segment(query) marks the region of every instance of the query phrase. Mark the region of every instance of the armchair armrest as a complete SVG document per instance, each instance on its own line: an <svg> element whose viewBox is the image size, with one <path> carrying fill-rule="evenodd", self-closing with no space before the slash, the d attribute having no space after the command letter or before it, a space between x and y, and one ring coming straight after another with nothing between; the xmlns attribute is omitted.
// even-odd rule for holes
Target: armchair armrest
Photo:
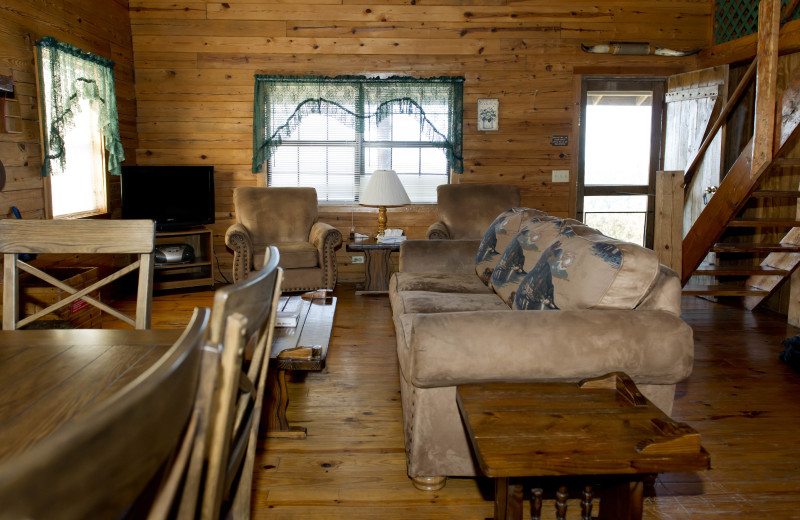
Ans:
<svg viewBox="0 0 800 520"><path fill-rule="evenodd" d="M338 275L338 271L335 250L339 248L342 244L343 240L341 232L337 229L329 224L318 221L312 225L309 236L309 240L318 252L318 262L323 271L323 279L322 284L324 288L331 289L335 287Z"/></svg>
<svg viewBox="0 0 800 520"><path fill-rule="evenodd" d="M665 311L597 310L565 311L501 311L407 314L399 317L403 337L398 343L398 355L401 369L407 380L420 387L442 387L466 383L496 381L574 381L615 371L624 371L640 384L674 384L691 374L694 349L692 329L678 317Z"/></svg>
<svg viewBox="0 0 800 520"><path fill-rule="evenodd" d="M399 270L403 272L416 272L466 274L475 273L475 260L481 240L448 240L444 241L428 240L407 240L401 244Z"/></svg>
<svg viewBox="0 0 800 520"><path fill-rule="evenodd" d="M246 278L249 272L253 270L253 261L254 247L252 238L248 230L241 223L235 223L228 228L225 235L225 244L234 251L233 269L233 279L234 283Z"/></svg>
<svg viewBox="0 0 800 520"><path fill-rule="evenodd" d="M442 239L446 240L451 238L449 230L447 226L441 221L437 221L430 225L426 232L426 236L428 240Z"/></svg>

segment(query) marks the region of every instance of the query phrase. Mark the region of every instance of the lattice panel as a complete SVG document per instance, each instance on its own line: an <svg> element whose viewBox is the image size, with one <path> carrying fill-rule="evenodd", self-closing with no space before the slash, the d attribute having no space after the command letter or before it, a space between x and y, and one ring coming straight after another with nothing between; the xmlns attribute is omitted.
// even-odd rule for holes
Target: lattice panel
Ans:
<svg viewBox="0 0 800 520"><path fill-rule="evenodd" d="M757 32L758 18L758 0L717 0L715 7L714 30L714 43L718 44L737 39ZM800 5L791 15L792 20L800 18ZM781 5L785 6L790 0L782 0Z"/></svg>

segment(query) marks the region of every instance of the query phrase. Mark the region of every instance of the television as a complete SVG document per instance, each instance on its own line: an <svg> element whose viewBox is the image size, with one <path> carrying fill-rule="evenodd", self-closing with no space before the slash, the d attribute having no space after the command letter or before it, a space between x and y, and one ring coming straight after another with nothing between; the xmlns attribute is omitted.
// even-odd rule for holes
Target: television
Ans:
<svg viewBox="0 0 800 520"><path fill-rule="evenodd" d="M170 231L208 224L215 223L214 172L213 166L122 166L121 179L122 219L154 219L157 231Z"/></svg>

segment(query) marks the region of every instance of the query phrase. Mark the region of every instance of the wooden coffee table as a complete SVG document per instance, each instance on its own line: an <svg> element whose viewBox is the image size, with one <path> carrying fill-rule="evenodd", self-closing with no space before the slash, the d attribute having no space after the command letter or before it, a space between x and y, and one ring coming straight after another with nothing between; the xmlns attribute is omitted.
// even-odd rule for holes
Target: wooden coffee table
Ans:
<svg viewBox="0 0 800 520"><path fill-rule="evenodd" d="M643 477L659 473L705 470L709 468L709 456L700 443L700 435L687 425L675 422L644 398L627 375L616 373L579 383L499 383L459 385L457 389L458 406L470 437L474 452L485 475L495 479L495 519L522 519L523 490L518 477L550 477L574 475L609 475L611 485L601 487L599 519L620 520L642 519ZM590 518L594 491L588 485L584 490L582 505L584 518ZM566 516L566 488L560 487L556 495L557 519ZM540 518L542 490L538 488L532 491L531 518Z"/></svg>
<svg viewBox="0 0 800 520"><path fill-rule="evenodd" d="M289 371L319 371L324 370L337 300L325 290L307 294L281 297L277 312L297 313L299 321L295 327L276 327L271 348L267 379L268 395L262 411L262 424L266 425L261 434L270 437L303 439L307 437L306 427L290 425L286 413L289 401L286 379Z"/></svg>

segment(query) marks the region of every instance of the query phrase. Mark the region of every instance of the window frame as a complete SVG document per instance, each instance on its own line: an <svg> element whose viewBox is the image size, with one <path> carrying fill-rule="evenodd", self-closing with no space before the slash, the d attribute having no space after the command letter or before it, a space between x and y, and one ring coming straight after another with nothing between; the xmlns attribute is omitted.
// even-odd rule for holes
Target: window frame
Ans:
<svg viewBox="0 0 800 520"><path fill-rule="evenodd" d="M52 176L46 176L42 177L45 207L44 207L46 219L65 220L104 216L110 213L109 209L110 191L110 181L107 169L107 153L105 149L105 141L101 132L97 132L96 136L98 140L96 146L99 147L99 165L100 171L96 173L95 178L102 178L102 186L95 186L96 190L103 194L102 200L98 207L88 210L59 215L54 215L53 204L54 189L52 185ZM68 176L69 172L65 171L60 176Z"/></svg>
<svg viewBox="0 0 800 520"><path fill-rule="evenodd" d="M463 118L463 104L461 87L455 88L442 100L446 109L445 115L453 119L453 112L460 112L456 120L448 119L447 134L442 141L433 139L423 140L425 134L420 130L420 140L377 139L381 134L370 140L371 113L367 111L370 97L364 92L377 82L395 83L410 80L421 83L428 81L432 84L440 83L442 78L414 78L400 77L379 78L366 76L341 78L349 88L357 83L357 93L353 104L356 117L353 140L288 139L283 136L273 150L277 151L281 146L294 146L299 154L304 147L315 147L352 149L353 157L353 197L348 199L334 198L337 193L318 193L318 205L356 205L366 180L370 178L372 167L368 168L370 149L383 149L392 154L393 150L412 149L422 155L426 149L441 151L444 156L443 172L439 173L425 171L422 164L431 164L420 155L418 172L405 173L398 170L399 177L414 175L422 178L426 177L437 183L430 191L424 184L418 193L424 193L421 201L417 196L411 204L432 205L437 203L435 186L450 183L454 170L454 160L461 164L461 122ZM267 186L275 186L273 175L292 174L291 170L283 172L273 167L277 152L265 154L261 167L264 175L263 183ZM257 92L255 109L272 113L273 106L265 95L264 103L260 106ZM297 186L313 186L313 183L301 183L303 172L297 171ZM388 165L379 165L373 169L396 169L390 156ZM261 131L268 135L276 130L266 124L263 130L254 129L254 133ZM328 79L335 86L340 78L318 78L322 81ZM408 112L392 112L390 118ZM460 81L463 85L463 78L448 78L454 81ZM452 150L458 150L455 158L451 157ZM285 77L289 83L297 77ZM331 174L326 166L325 174L327 178ZM391 120L384 120L383 124L392 124ZM329 119L336 116L323 113ZM458 143L458 148L454 148L453 142ZM433 127L434 132L439 133L437 128ZM308 175L321 175L317 172Z"/></svg>
<svg viewBox="0 0 800 520"><path fill-rule="evenodd" d="M110 215L111 187L110 175L119 172L120 162L124 161L124 152L120 141L116 108L115 83L113 71L114 61L84 51L67 43L60 42L51 37L45 37L34 43L34 67L39 123L39 135L42 159L42 184L44 217L48 219L61 219L65 220L106 216ZM106 110L114 114L114 125L105 124L102 128L92 124L88 129L93 150L91 162L94 170L92 185L93 198L96 203L93 208L54 216L54 199L57 189L53 186L51 167L48 162L46 139L50 131L44 127L48 123L47 112L50 102L49 96L54 96L54 91L45 93L45 77L50 77L42 71L44 63L40 47L50 47L79 59L93 63L99 70L97 74L112 91L101 98L103 109L90 102L82 110L91 110L90 117L100 120L101 115L107 116ZM59 176L70 176L70 165L66 164ZM79 166L73 161L72 168L83 167L83 160ZM112 159L109 144L113 146L115 155ZM94 99L82 97L78 99ZM113 171L108 168L113 167Z"/></svg>

